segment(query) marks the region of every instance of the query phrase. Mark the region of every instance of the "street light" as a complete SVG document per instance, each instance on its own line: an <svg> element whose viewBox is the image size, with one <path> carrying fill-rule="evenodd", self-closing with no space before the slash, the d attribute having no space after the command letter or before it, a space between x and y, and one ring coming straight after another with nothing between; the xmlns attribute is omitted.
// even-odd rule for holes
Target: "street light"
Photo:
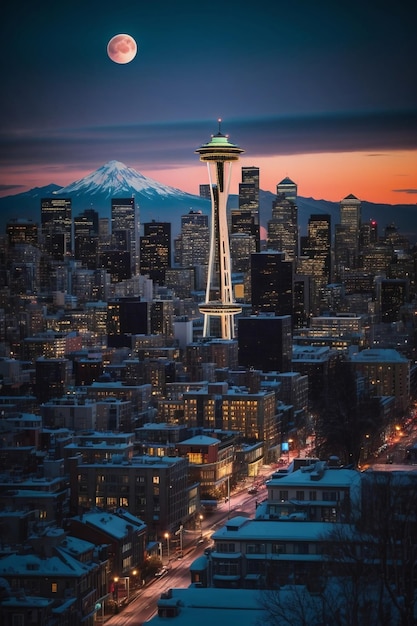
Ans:
<svg viewBox="0 0 417 626"><path fill-rule="evenodd" d="M200 527L200 536L202 539L202 521L204 518L202 514L199 515Z"/></svg>
<svg viewBox="0 0 417 626"><path fill-rule="evenodd" d="M165 538L167 542L167 552L168 564L170 561L170 535L167 531L164 535Z"/></svg>
<svg viewBox="0 0 417 626"><path fill-rule="evenodd" d="M115 576L117 577L114 577L114 586L116 603L118 604L119 596L119 584L118 586L119 581L119 577Z"/></svg>

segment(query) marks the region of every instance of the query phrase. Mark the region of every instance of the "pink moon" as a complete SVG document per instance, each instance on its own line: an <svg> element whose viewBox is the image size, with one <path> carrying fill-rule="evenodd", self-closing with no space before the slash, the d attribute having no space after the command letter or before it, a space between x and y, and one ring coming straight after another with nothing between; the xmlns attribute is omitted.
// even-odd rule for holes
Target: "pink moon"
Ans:
<svg viewBox="0 0 417 626"><path fill-rule="evenodd" d="M121 64L125 64L131 62L137 54L137 44L133 37L127 34L118 34L111 38L107 46L107 53L110 59L116 63Z"/></svg>

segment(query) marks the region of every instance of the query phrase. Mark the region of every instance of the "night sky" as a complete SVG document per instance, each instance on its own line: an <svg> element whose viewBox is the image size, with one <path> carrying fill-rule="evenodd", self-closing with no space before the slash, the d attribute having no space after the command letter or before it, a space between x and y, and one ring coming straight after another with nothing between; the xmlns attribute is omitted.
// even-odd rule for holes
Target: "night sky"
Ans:
<svg viewBox="0 0 417 626"><path fill-rule="evenodd" d="M32 2L25 0L4 8L1 21L2 55L0 195L9 195L51 183L67 185L114 158L161 182L196 194L200 183L207 183L207 173L194 151L218 131L217 118L222 118L222 131L246 151L239 164L261 167L261 188L275 192L276 184L287 174L298 183L300 195L338 201L351 192L366 201L415 204L417 196L417 3L406 2L279 0L236 1L209 3L160 1L80 2ZM133 62L123 65L112 62L106 52L108 40L118 32L133 35L139 48ZM240 167L235 167L236 182L240 179Z"/></svg>

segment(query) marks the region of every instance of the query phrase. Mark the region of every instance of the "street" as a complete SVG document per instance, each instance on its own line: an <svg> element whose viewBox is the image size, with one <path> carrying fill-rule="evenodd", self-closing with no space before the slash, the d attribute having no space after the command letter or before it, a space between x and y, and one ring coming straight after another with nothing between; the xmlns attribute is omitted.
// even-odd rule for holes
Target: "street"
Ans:
<svg viewBox="0 0 417 626"><path fill-rule="evenodd" d="M263 480L273 472L271 467L265 466L261 475L257 477L255 482L247 480L234 492L232 492L228 501L220 503L217 510L205 516L201 522L201 533L184 533L184 550L183 559L178 559L174 555L166 565L170 571L162 577L157 577L138 590L133 593L134 597L125 607L121 607L120 613L113 616L106 621L107 626L140 626L151 618L157 611L157 602L163 592L171 588L181 588L188 587L191 583L189 569L191 564L197 557L201 556L209 545L211 536L216 529L222 526L228 518L240 514L253 516L257 501L265 499L267 493ZM248 489L253 484L257 484L257 494L249 494ZM200 543L200 536L204 541Z"/></svg>

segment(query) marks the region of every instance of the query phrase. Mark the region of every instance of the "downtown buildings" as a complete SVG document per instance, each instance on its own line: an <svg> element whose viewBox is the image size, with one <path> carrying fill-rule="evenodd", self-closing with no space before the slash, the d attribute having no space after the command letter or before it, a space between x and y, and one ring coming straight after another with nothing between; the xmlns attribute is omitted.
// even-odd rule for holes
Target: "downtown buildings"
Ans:
<svg viewBox="0 0 417 626"><path fill-rule="evenodd" d="M348 441L333 440L325 449L326 418L339 388L347 387L360 424L362 407L373 408L372 433L356 427L361 464L400 427L414 393L415 319L415 279L414 252L391 226L380 237L375 224L362 224L360 200L351 195L341 201L340 224L331 225L330 215L310 215L307 234L301 239L298 226L297 185L287 177L277 184L277 197L271 205L267 242L260 241L258 168L242 169L238 208L226 212L224 170L220 156L236 158L241 151L221 133L199 149L205 159L212 159L220 178L213 177L209 190L214 212L223 212L213 231L204 213L185 213L172 255L170 222L150 222L143 225L143 236L139 236L139 205L131 197L111 200L111 220L106 225L93 210L71 218L71 200L43 199L40 224L9 222L3 252L0 314L2 445L1 455L3 519L10 508L21 513L29 530L35 523L43 531L68 519L83 518L98 511L111 515L132 515L145 525L149 554L167 533L196 528L202 500L223 499L236 476L254 476L262 464L276 462L285 453L313 444L322 444L320 455L337 454L344 464L350 459ZM113 566L112 576L129 577L144 555ZM319 514L330 518L333 499L327 496ZM281 504L275 502L267 515L280 515ZM252 564L243 577L263 574ZM240 523L229 532L246 533L247 525ZM226 576L223 555L216 576ZM306 511L290 510L289 515Z"/></svg>

